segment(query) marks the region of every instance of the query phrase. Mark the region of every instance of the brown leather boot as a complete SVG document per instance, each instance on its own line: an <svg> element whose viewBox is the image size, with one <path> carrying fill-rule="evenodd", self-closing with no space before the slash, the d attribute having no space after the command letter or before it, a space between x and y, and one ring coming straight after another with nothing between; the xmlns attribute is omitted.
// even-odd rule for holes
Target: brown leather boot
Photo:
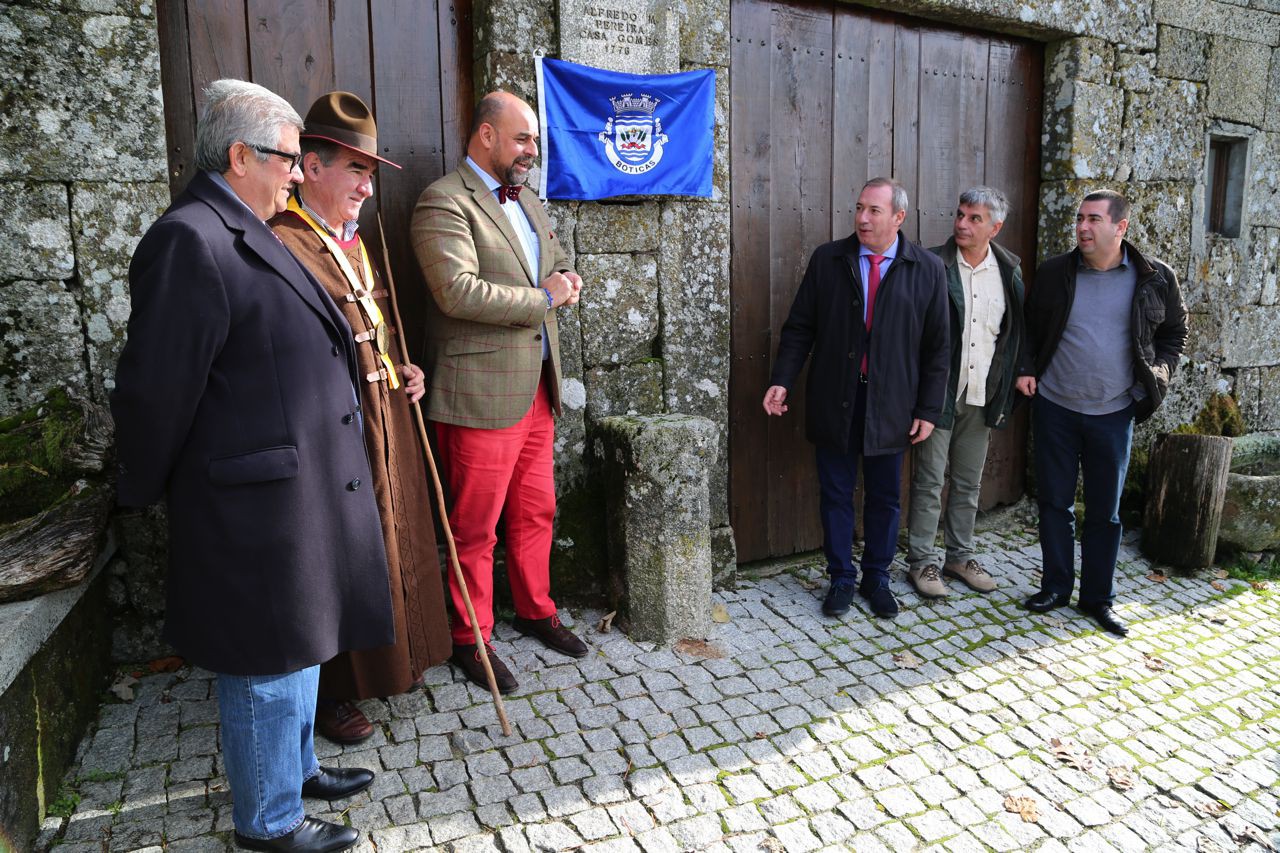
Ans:
<svg viewBox="0 0 1280 853"><path fill-rule="evenodd" d="M315 731L332 742L342 744L356 744L368 739L373 733L374 727L355 703L350 701L342 701L320 698L317 702L315 725Z"/></svg>

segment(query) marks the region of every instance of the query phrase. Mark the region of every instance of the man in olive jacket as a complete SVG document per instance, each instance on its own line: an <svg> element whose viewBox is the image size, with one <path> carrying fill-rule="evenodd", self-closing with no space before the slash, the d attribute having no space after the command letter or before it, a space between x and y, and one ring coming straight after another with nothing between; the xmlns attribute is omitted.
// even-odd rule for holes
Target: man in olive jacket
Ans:
<svg viewBox="0 0 1280 853"><path fill-rule="evenodd" d="M1165 263L1144 256L1124 238L1129 223L1130 203L1119 193L1104 189L1085 195L1076 217L1077 248L1043 262L1026 304L1027 338L1019 370L1018 391L1033 398L1033 423L1043 571L1040 591L1024 603L1032 612L1045 612L1068 603L1074 584L1074 506L1078 473L1082 472L1086 508L1082 539L1079 608L1111 633L1124 636L1128 630L1114 613L1112 582L1121 535L1119 500L1127 472L1134 423L1144 421L1162 403L1187 339L1186 312L1176 275Z"/></svg>
<svg viewBox="0 0 1280 853"><path fill-rule="evenodd" d="M945 273L938 257L911 243L899 229L907 213L907 194L900 184L888 178L874 178L862 188L855 210L856 234L818 247L813 254L781 333L777 357L762 405L768 415L779 416L787 411L788 390L812 353L806 389L806 436L816 447L824 546L831 583L822 611L828 615L839 616L849 610L857 576L851 557L854 522L853 495L861 456L865 491L862 578L856 589L877 616L891 619L899 610L888 583L900 518L899 494L902 457L908 445L925 440L941 417L949 360Z"/></svg>
<svg viewBox="0 0 1280 853"><path fill-rule="evenodd" d="M973 535L991 428L1004 427L1014 404L1013 385L1024 327L1021 260L994 242L1004 223L1010 205L1000 190L980 185L961 193L953 225L953 236L932 251L941 257L946 268L950 303L951 366L944 411L935 431L914 452L909 518L908 578L922 597L933 598L949 594L942 575L959 579L976 591L989 592L995 588L994 580L975 558ZM944 519L945 562L939 560L935 544L940 518ZM940 505L945 474L950 482L945 513Z"/></svg>

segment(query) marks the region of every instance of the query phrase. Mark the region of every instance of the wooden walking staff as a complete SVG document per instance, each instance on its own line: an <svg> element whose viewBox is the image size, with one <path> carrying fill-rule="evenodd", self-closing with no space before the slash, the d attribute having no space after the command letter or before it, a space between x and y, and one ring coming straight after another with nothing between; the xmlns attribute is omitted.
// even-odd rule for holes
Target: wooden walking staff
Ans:
<svg viewBox="0 0 1280 853"><path fill-rule="evenodd" d="M508 737L513 734L505 712L505 707L490 663L487 656L487 649L460 565L450 524L441 482L430 446L424 420L419 403L415 400L412 405L420 438L440 510L441 521L447 544L450 561L474 634L479 658L484 670L503 734ZM379 212L377 218L387 284L394 320L403 343L404 327L400 316L383 224Z"/></svg>

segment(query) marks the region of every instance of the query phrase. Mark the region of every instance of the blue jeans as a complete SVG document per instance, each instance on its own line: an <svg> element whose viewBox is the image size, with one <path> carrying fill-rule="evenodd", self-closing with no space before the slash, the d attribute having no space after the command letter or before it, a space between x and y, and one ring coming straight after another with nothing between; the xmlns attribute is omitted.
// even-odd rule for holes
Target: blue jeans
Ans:
<svg viewBox="0 0 1280 853"><path fill-rule="evenodd" d="M1041 591L1057 596L1069 596L1075 586L1074 553L1076 477L1082 472L1085 509L1081 550L1079 605L1110 605L1114 599L1112 583L1122 531L1119 515L1119 504L1128 465L1132 441L1134 405L1107 415L1086 415L1064 408L1038 395L1033 399L1035 456L1043 570Z"/></svg>
<svg viewBox="0 0 1280 853"><path fill-rule="evenodd" d="M868 591L879 585L888 583L888 570L895 552L900 516L900 484L902 453L865 457L861 455L865 421L866 385L861 383L856 396L851 435L847 452L816 447L817 472L820 488L820 515L823 528L823 547L831 582L853 583L857 576L852 564L852 553L855 515L853 502L859 461L862 457L864 490L863 503L864 546L861 564L863 589Z"/></svg>
<svg viewBox="0 0 1280 853"><path fill-rule="evenodd" d="M236 831L245 836L260 839L274 838L293 831L304 819L300 786L320 771L313 747L313 728L319 676L319 665L282 675L256 676L217 675L222 752L233 799L233 821Z"/></svg>

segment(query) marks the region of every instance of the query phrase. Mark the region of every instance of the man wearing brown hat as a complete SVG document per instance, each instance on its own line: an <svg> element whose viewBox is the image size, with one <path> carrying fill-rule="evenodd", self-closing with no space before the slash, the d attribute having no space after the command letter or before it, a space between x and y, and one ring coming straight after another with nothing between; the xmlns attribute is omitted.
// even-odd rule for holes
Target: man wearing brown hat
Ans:
<svg viewBox="0 0 1280 853"><path fill-rule="evenodd" d="M399 331L393 328L388 286L356 232L360 206L373 194L372 179L379 163L400 167L377 155L376 126L368 107L354 94L338 91L322 96L310 107L300 139L304 182L297 186L286 210L269 221L274 232L329 293L351 327L356 343L360 383L358 407L343 419L352 429L363 429L386 548L395 625L395 644L369 650L342 654L321 666L315 729L326 738L339 743L356 743L372 735L373 727L353 700L400 694L412 688L427 667L446 660L451 650L423 453L409 405L424 395L424 373L409 362Z"/></svg>

